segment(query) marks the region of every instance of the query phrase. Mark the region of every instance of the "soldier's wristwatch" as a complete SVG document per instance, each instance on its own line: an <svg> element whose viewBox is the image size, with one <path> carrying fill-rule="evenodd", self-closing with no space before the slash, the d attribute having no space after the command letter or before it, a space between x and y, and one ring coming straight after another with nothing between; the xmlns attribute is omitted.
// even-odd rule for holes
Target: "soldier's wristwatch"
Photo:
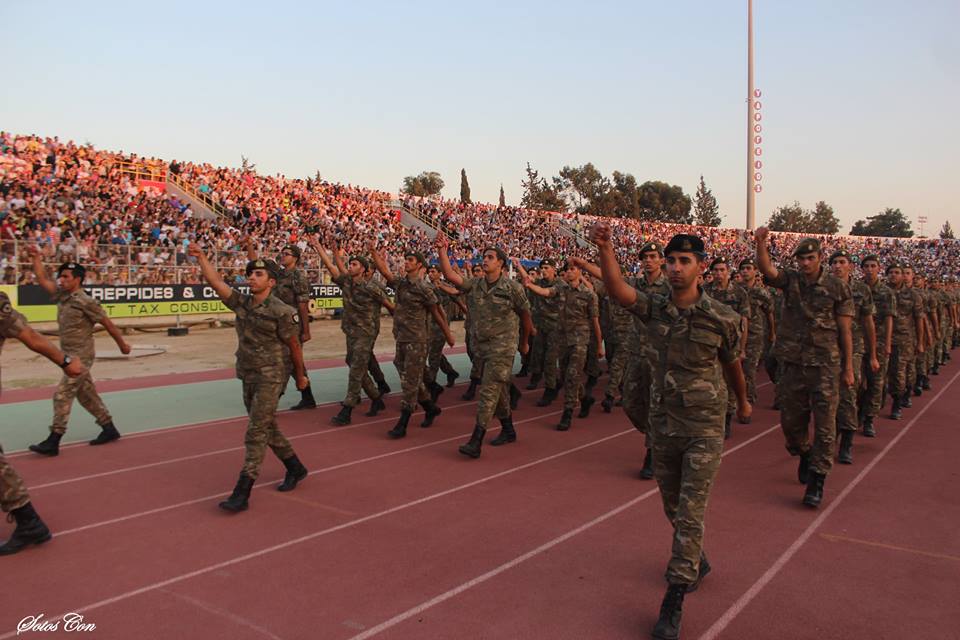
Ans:
<svg viewBox="0 0 960 640"><path fill-rule="evenodd" d="M72 361L71 355L65 354L64 355L63 361L59 365L61 369L65 369L68 365L69 366Z"/></svg>

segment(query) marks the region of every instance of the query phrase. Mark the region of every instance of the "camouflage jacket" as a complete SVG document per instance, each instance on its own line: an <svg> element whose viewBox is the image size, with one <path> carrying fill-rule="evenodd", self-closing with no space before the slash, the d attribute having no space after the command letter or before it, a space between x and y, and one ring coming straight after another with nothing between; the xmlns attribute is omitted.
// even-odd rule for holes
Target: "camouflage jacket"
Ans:
<svg viewBox="0 0 960 640"><path fill-rule="evenodd" d="M751 318L751 308L749 295L745 288L740 285L730 281L726 289L722 289L714 282L707 284L703 287L704 292L715 300L729 306L735 313L748 320L748 333L749 331L749 322ZM741 336L742 340L746 340L748 336Z"/></svg>
<svg viewBox="0 0 960 640"><path fill-rule="evenodd" d="M864 324L868 316L876 316L876 311L870 288L861 280L853 279L850 284L855 313L852 323L851 331L852 335L852 353L856 355L864 355L866 351Z"/></svg>
<svg viewBox="0 0 960 640"><path fill-rule="evenodd" d="M332 280L340 286L343 298L344 310L341 320L341 330L349 336L376 336L379 332L381 304L387 299L385 290L375 281L363 279L356 281L346 273L342 273Z"/></svg>
<svg viewBox="0 0 960 640"><path fill-rule="evenodd" d="M299 336L299 321L297 310L281 301L276 296L270 295L262 303L256 303L251 295L241 293L235 290L224 304L236 313L236 330L238 338L238 347L236 353L236 376L246 382L284 382L290 374L290 366L288 340Z"/></svg>
<svg viewBox="0 0 960 640"><path fill-rule="evenodd" d="M432 322L430 307L438 304L438 299L427 281L422 278L411 279L405 277L393 278L388 283L396 293L396 306L394 314L394 335L397 342L428 343L427 322Z"/></svg>
<svg viewBox="0 0 960 640"><path fill-rule="evenodd" d="M748 294L751 313L749 317L747 342L751 348L762 348L765 337L768 333L768 315L773 309L773 297L768 289L762 286L744 287Z"/></svg>
<svg viewBox="0 0 960 640"><path fill-rule="evenodd" d="M635 320L635 316L626 309L615 300L610 297L603 282L599 282L596 286L595 291L599 298L607 308L607 312L609 315L609 325L610 329L615 335L618 340L622 341L626 339L633 340L637 330Z"/></svg>
<svg viewBox="0 0 960 640"><path fill-rule="evenodd" d="M655 435L686 437L722 437L727 403L727 389L721 364L735 362L739 358L740 317L723 304L719 304L702 291L697 303L686 309L678 309L668 296L638 292L636 302L627 308L647 327L648 343L647 347L652 369L650 423Z"/></svg>
<svg viewBox="0 0 960 640"><path fill-rule="evenodd" d="M640 273L639 276L626 278L627 282L637 290L649 294L658 294L669 298L671 294L671 289L668 281L662 272L651 284L647 279L645 273ZM635 323L635 332L631 335L636 342L631 345L638 353L644 349L647 342L647 329L645 325L638 317L634 317Z"/></svg>
<svg viewBox="0 0 960 640"><path fill-rule="evenodd" d="M304 271L300 269L281 269L280 274L277 280L277 284L272 291L272 294L276 296L283 302L288 305L297 309L299 304L303 303L309 305L311 298L311 287Z"/></svg>
<svg viewBox="0 0 960 640"><path fill-rule="evenodd" d="M783 303L781 325L778 330L774 353L777 358L787 362L804 366L839 367L841 362L837 316L853 316L855 312L850 287L822 268L819 276L811 285L800 272L790 269L780 269L778 279L768 284L783 290Z"/></svg>
<svg viewBox="0 0 960 640"><path fill-rule="evenodd" d="M534 294L536 301L532 306L533 319L537 327L542 327L548 329L552 329L556 327L560 319L560 312L562 304L562 300L559 296L547 297L539 296ZM537 280L534 284L547 289L560 285L562 280L556 276L551 282L543 278Z"/></svg>
<svg viewBox="0 0 960 640"><path fill-rule="evenodd" d="M437 298L439 306L449 325L450 317L449 309L453 298L450 294L428 280L428 284L433 290ZM432 315L428 315L426 320L428 334L432 340L442 339L444 335L441 328L433 319Z"/></svg>
<svg viewBox="0 0 960 640"><path fill-rule="evenodd" d="M485 278L465 278L459 287L466 295L468 307L473 317L475 342L474 351L482 357L500 356L511 357L516 352L519 341L520 329L520 314L530 311L530 306L523 286L503 274L495 283L488 283Z"/></svg>
<svg viewBox="0 0 960 640"><path fill-rule="evenodd" d="M894 321L894 328L893 345L899 345L908 344L917 340L917 328L923 315L923 302L916 289L902 285L894 291L896 302L896 313Z"/></svg>
<svg viewBox="0 0 960 640"><path fill-rule="evenodd" d="M562 332L567 345L580 344L589 344L593 327L592 318L598 318L599 311L597 295L582 283L576 287L572 287L563 280L555 287L553 296L561 299L559 323L559 328Z"/></svg>
<svg viewBox="0 0 960 640"><path fill-rule="evenodd" d="M885 346L887 336L886 327L886 318L896 316L897 308L897 303L895 294L893 290L878 279L873 285L867 285L870 289L874 304L875 312L875 318L876 336L878 353L882 353Z"/></svg>
<svg viewBox="0 0 960 640"><path fill-rule="evenodd" d="M14 309L8 295L4 292L0 290L0 351L1 351L6 338L17 338L26 326L26 320L24 316Z"/></svg>
<svg viewBox="0 0 960 640"><path fill-rule="evenodd" d="M102 306L82 289L70 293L66 293L58 290L53 299L58 305L57 319L60 331L60 342L61 348L64 352L80 357L89 367L95 354L94 341L93 336L95 325L108 317Z"/></svg>

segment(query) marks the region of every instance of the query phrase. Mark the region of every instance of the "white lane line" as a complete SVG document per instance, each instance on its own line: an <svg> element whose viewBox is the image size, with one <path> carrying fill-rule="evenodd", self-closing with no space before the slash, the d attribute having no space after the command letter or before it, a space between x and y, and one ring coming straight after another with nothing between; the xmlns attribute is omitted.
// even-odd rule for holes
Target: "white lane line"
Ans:
<svg viewBox="0 0 960 640"><path fill-rule="evenodd" d="M95 610L113 604L190 579L291 547L414 507L460 492L465 490L572 454L637 431L631 428L555 454L548 456L438 492L353 520L218 563L131 590L115 596L68 610L77 613ZM0 636L0 640L16 637L17 631L12 631ZM48 620L51 624L63 618L66 612Z"/></svg>
<svg viewBox="0 0 960 640"><path fill-rule="evenodd" d="M59 538L68 535L103 526L114 524L203 502L211 501L227 494L223 491L210 495L107 520L57 532L54 535ZM326 473L423 449L469 437L471 433L464 433L437 441L372 456L322 468L309 472L309 476ZM518 425L561 413L560 410L514 422ZM275 479L254 484L254 489L275 485L280 479ZM497 431L500 426L488 428L488 434Z"/></svg>
<svg viewBox="0 0 960 640"><path fill-rule="evenodd" d="M941 397L960 375L959 371L914 417L861 471L818 516L756 582L701 636L699 640L713 640L732 622L784 567L822 524L864 478L906 434L926 411Z"/></svg>
<svg viewBox="0 0 960 640"><path fill-rule="evenodd" d="M616 516L657 493L659 489L653 488L633 499L559 536L528 552L500 565L495 568L393 617L350 638L350 640L365 640L454 597L503 573L536 556L557 546L583 532ZM725 457L778 429L781 425L777 424L724 452L721 457Z"/></svg>

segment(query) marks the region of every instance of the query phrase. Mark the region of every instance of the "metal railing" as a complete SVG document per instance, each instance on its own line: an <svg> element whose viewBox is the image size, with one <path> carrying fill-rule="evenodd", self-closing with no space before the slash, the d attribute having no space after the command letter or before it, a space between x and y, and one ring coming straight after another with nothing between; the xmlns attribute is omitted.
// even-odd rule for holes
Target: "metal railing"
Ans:
<svg viewBox="0 0 960 640"><path fill-rule="evenodd" d="M178 174L171 172L167 172L165 178L167 182L174 185L203 204L220 217L228 217L226 211L222 205L218 202L208 193L202 191L191 184Z"/></svg>
<svg viewBox="0 0 960 640"><path fill-rule="evenodd" d="M167 180L168 168L166 163L154 163L123 161L118 161L113 164L117 168L123 173L137 180L141 180L153 182L164 182Z"/></svg>

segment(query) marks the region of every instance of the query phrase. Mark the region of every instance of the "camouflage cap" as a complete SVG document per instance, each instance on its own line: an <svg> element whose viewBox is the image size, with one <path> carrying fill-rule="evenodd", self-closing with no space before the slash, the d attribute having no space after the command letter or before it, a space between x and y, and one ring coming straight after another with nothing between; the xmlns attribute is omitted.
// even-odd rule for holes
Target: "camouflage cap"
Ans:
<svg viewBox="0 0 960 640"><path fill-rule="evenodd" d="M84 266L75 262L68 262L61 264L57 271L58 278L64 270L69 270L73 276L78 278L83 279L86 271Z"/></svg>
<svg viewBox="0 0 960 640"><path fill-rule="evenodd" d="M803 255L814 253L818 253L820 250L820 242L815 238L804 238L799 243L793 252L793 256L796 257Z"/></svg>
<svg viewBox="0 0 960 640"><path fill-rule="evenodd" d="M650 241L641 246L639 250L639 256L651 252L655 252L663 258L664 252L663 245L655 241Z"/></svg>
<svg viewBox="0 0 960 640"><path fill-rule="evenodd" d="M289 251L293 256L299 260L302 254L302 252L299 246L295 244L287 244L281 251Z"/></svg>
<svg viewBox="0 0 960 640"><path fill-rule="evenodd" d="M756 268L757 266L756 259L748 257L743 259L739 264L738 269L742 269L746 266L752 266Z"/></svg>
<svg viewBox="0 0 960 640"><path fill-rule="evenodd" d="M719 257L714 258L710 265L710 269L712 269L718 265L728 265L728 261L726 257L722 256L717 256Z"/></svg>
<svg viewBox="0 0 960 640"><path fill-rule="evenodd" d="M663 254L668 255L673 252L690 252L695 254L702 258L705 257L705 246L703 241L700 237L690 234L676 234L671 239L664 249Z"/></svg>
<svg viewBox="0 0 960 640"><path fill-rule="evenodd" d="M831 254L827 263L831 264L838 258L842 257L847 259L849 262L851 257L848 251L844 249L838 249Z"/></svg>
<svg viewBox="0 0 960 640"><path fill-rule="evenodd" d="M404 257L412 257L420 263L421 265L426 266L427 262L423 254L419 252L408 252L404 254Z"/></svg>
<svg viewBox="0 0 960 640"><path fill-rule="evenodd" d="M275 261L268 259L256 259L248 262L246 266L245 272L247 276L251 275L254 270L261 269L267 271L269 275L275 279L278 278L280 269Z"/></svg>

